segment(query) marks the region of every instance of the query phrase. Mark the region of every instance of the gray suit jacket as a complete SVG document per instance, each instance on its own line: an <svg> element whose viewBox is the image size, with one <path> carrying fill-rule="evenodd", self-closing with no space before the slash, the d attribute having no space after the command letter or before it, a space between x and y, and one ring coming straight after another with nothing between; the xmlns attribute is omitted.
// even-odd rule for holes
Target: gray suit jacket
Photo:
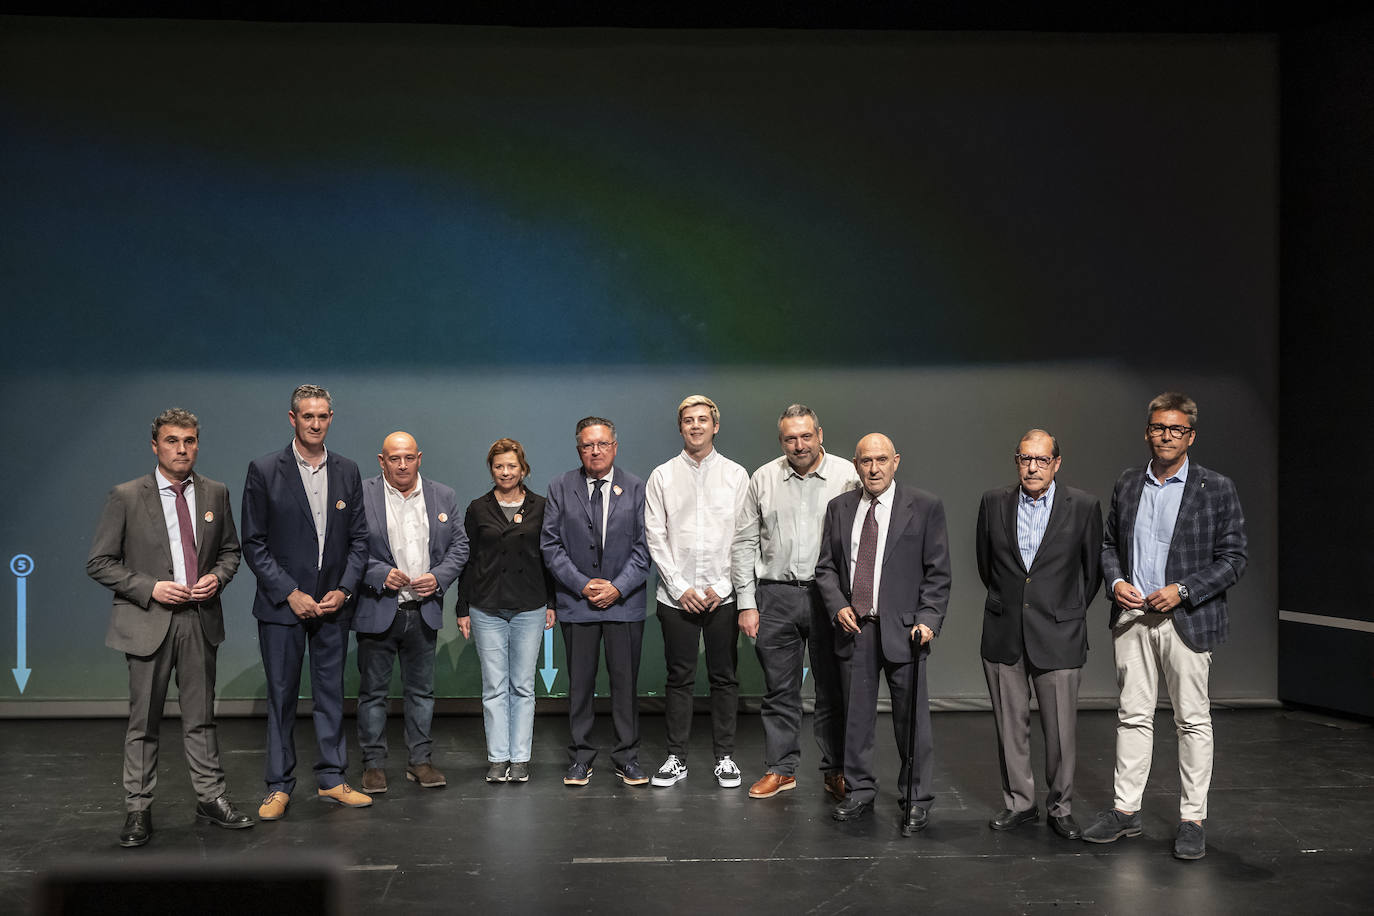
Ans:
<svg viewBox="0 0 1374 916"><path fill-rule="evenodd" d="M155 583L173 578L171 547L154 473L120 484L110 491L94 536L86 568L89 576L115 593L106 643L109 647L136 656L150 656L159 649L170 627L172 608L151 599ZM239 568L241 554L226 485L193 473L196 509L195 528L198 565L202 574L212 573L219 579L220 589L213 597L199 604L199 618L209 644L218 645L225 639L220 596Z"/></svg>
<svg viewBox="0 0 1374 916"><path fill-rule="evenodd" d="M986 491L980 505L976 536L978 571L987 591L980 653L985 660L1008 665L1015 664L1024 650L1029 662L1037 668L1049 670L1082 667L1087 653L1086 613L1101 581L1099 557L1102 534L1102 517L1099 499L1084 491L1058 483L1043 539L1029 569L1025 568L1018 544L1017 517L1019 485Z"/></svg>
<svg viewBox="0 0 1374 916"><path fill-rule="evenodd" d="M882 653L891 662L915 660L910 630L915 624L925 624L938 637L949 602L951 575L945 516L941 500L932 493L894 482L895 492L884 550L877 611L882 624ZM850 580L851 534L863 490L855 488L832 499L827 506L815 579L832 623L841 609L852 604L852 584ZM854 652L854 635L837 627L835 634L835 654L843 660ZM929 643L921 651L929 652Z"/></svg>

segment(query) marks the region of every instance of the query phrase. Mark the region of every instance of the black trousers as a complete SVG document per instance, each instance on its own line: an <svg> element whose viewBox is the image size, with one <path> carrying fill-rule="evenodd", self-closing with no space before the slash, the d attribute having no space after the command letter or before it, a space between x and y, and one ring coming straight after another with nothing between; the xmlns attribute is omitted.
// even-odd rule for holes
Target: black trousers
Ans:
<svg viewBox="0 0 1374 916"><path fill-rule="evenodd" d="M738 609L735 603L724 604L709 613L695 614L658 602L657 613L663 634L666 666L665 702L665 719L668 752L686 762L693 712L693 694L698 665L698 646L704 644L710 695L714 758L733 754L738 700L737 658L738 654Z"/></svg>
<svg viewBox="0 0 1374 916"><path fill-rule="evenodd" d="M601 646L604 641L606 665L609 678L615 743L611 761L619 768L638 760L639 728L637 684L644 620L626 622L562 623L569 679L569 718L571 741L568 749L571 761L592 764L598 751L591 739L595 721L594 698L597 672Z"/></svg>

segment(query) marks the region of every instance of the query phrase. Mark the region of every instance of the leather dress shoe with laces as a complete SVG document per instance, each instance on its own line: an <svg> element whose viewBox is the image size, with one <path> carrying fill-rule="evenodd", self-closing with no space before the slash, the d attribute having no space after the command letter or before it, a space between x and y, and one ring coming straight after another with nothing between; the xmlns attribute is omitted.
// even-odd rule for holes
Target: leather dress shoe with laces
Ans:
<svg viewBox="0 0 1374 916"><path fill-rule="evenodd" d="M829 770L824 777L824 785L825 791L838 801L842 801L846 798L847 788L845 778L841 770Z"/></svg>
<svg viewBox="0 0 1374 916"><path fill-rule="evenodd" d="M993 830L1008 830L1013 829L1023 824L1036 822L1039 818L1038 807L1034 807L1021 811L1013 811L1009 809L1004 809L988 823Z"/></svg>
<svg viewBox="0 0 1374 916"><path fill-rule="evenodd" d="M371 797L352 788L346 783L342 783L328 789L322 788L318 790L318 796L321 800L346 807L357 808L371 806L373 802Z"/></svg>
<svg viewBox="0 0 1374 916"><path fill-rule="evenodd" d="M1073 840L1081 839L1082 835L1080 827L1071 815L1049 817L1049 823L1054 832L1064 839Z"/></svg>
<svg viewBox="0 0 1374 916"><path fill-rule="evenodd" d="M251 827L256 823L250 816L235 809L225 795L210 802L198 802L195 811L195 818L198 823L211 823L226 829L241 829Z"/></svg>
<svg viewBox="0 0 1374 916"><path fill-rule="evenodd" d="M285 792L279 790L271 792L263 799L258 812L259 820L271 821L283 818L287 812L291 797Z"/></svg>
<svg viewBox="0 0 1374 916"><path fill-rule="evenodd" d="M1206 851L1205 830L1202 824L1184 820L1180 822L1177 832L1173 854L1175 858L1186 860L1194 860L1204 858Z"/></svg>
<svg viewBox="0 0 1374 916"><path fill-rule="evenodd" d="M832 811L832 818L837 821L846 821L858 819L872 808L872 801L866 801L860 800L851 794L835 806Z"/></svg>
<svg viewBox="0 0 1374 916"><path fill-rule="evenodd" d="M624 766L616 768L616 775L620 777L626 786L642 786L649 783L650 778L643 770L638 761L629 761Z"/></svg>
<svg viewBox="0 0 1374 916"><path fill-rule="evenodd" d="M128 848L142 846L148 842L153 832L151 810L146 809L141 811L128 812L119 839L120 846Z"/></svg>
<svg viewBox="0 0 1374 916"><path fill-rule="evenodd" d="M584 762L574 762L569 767L563 779L564 784L568 786L584 786L588 784L593 773L592 764Z"/></svg>
<svg viewBox="0 0 1374 916"><path fill-rule="evenodd" d="M795 777L768 772L749 789L748 797L760 799L773 797L780 792L795 789L797 784Z"/></svg>

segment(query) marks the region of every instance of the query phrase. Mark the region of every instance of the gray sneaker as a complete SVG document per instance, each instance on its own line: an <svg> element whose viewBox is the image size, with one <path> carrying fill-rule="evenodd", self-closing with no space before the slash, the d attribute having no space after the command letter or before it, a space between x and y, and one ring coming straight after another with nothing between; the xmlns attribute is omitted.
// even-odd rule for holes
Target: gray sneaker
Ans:
<svg viewBox="0 0 1374 916"><path fill-rule="evenodd" d="M529 766L528 762L511 762L508 773L507 780L511 782L519 782L521 783L529 781Z"/></svg>
<svg viewBox="0 0 1374 916"><path fill-rule="evenodd" d="M1143 834L1140 813L1125 814L1113 808L1099 814L1097 820L1083 831L1082 840L1094 843L1111 843L1123 837L1135 837Z"/></svg>
<svg viewBox="0 0 1374 916"><path fill-rule="evenodd" d="M508 772L510 765L509 761L490 762L485 778L486 782L491 783L499 783L508 781Z"/></svg>
<svg viewBox="0 0 1374 916"><path fill-rule="evenodd" d="M1201 824L1188 821L1181 821L1179 825L1174 846L1174 857L1183 860L1195 860L1204 857L1206 852L1205 831Z"/></svg>

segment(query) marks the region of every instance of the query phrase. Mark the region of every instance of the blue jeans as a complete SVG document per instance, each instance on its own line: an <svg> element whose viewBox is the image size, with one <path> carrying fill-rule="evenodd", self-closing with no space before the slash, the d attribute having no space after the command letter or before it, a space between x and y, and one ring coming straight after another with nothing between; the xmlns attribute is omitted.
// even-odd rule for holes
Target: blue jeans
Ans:
<svg viewBox="0 0 1374 916"><path fill-rule="evenodd" d="M489 762L526 762L530 761L535 703L535 677L546 617L543 608L527 611L503 610L484 610L473 607L470 611L471 626L478 652L482 677L484 722L487 740Z"/></svg>
<svg viewBox="0 0 1374 916"><path fill-rule="evenodd" d="M399 609L388 631L372 634L356 632L357 656L360 680L357 714L357 730L365 768L384 766L388 752L385 730L389 688L396 659L399 655L404 698L405 735L410 764L429 763L432 751L431 726L435 702L434 691L434 667L437 632L426 624L418 609Z"/></svg>

